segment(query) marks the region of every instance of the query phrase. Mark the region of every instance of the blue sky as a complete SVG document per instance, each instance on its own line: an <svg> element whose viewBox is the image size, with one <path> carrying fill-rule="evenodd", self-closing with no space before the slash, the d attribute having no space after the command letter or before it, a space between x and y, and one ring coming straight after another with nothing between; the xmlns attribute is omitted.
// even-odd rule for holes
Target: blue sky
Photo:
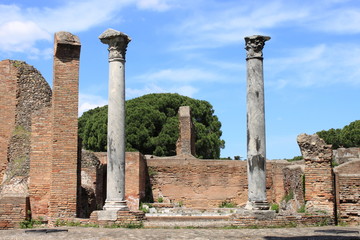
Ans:
<svg viewBox="0 0 360 240"><path fill-rule="evenodd" d="M58 31L68 31L78 36L82 42L80 72L80 112L107 104L108 70L107 47L98 40L98 36L109 27L127 33L132 39L127 49L126 76L126 98L130 99L150 93L173 92L210 102L222 123L223 139L227 142L221 153L222 157L239 155L246 159L246 63L243 37L258 34L271 36L264 49L264 67L266 118L267 159L291 158L300 154L296 141L297 134L306 133L311 134L323 129L340 128L359 118L360 82L360 0L266 0L262 1L230 0L90 0L39 0L35 1L21 0L0 0L0 59L22 60L37 68L52 86L52 60L53 34Z"/></svg>

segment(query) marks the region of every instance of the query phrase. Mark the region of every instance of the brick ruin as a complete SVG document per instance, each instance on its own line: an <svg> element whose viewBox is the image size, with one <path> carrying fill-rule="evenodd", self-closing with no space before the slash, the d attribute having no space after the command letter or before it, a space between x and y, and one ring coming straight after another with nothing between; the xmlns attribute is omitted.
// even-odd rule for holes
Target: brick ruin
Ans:
<svg viewBox="0 0 360 240"><path fill-rule="evenodd" d="M0 61L0 110L0 176L2 180L0 187L0 229L16 228L22 220L33 218L41 218L51 223L59 219L70 220L89 219L86 221L107 224L108 222L99 220L96 210L102 209L105 201L107 154L81 150L77 133L79 59L81 46L78 38L70 33L60 32L55 34L54 71L54 78L52 90L38 71L33 67L19 61L6 60ZM247 166L246 161L220 160L204 160L195 158L194 131L190 107L180 107L179 112L179 138L177 142L177 155L172 157L145 156L137 152L126 153L125 186L125 195L130 211L119 212L115 223L122 222L142 221L145 217L138 210L141 203L150 202L154 204L187 208L216 209L223 203L232 203L242 208L248 200ZM288 162L284 160L266 161L266 193L268 203L279 203L281 215L275 215L260 222L250 211L245 214L232 214L231 219L232 223L239 226L258 224L268 225L294 221L311 224L321 221L322 215L351 224L360 224L360 159L355 157L359 151L354 149L350 150L353 156L339 162L346 162L332 169L331 165L332 159L344 159L343 150L334 151L315 135L299 135L298 141L304 160L297 162ZM299 218L297 212L302 206L306 206L307 214Z"/></svg>

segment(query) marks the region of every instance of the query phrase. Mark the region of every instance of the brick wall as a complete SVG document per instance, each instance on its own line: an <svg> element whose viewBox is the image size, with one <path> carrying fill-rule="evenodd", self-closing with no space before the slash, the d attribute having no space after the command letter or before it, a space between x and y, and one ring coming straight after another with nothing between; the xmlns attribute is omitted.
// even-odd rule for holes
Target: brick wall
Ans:
<svg viewBox="0 0 360 240"><path fill-rule="evenodd" d="M30 172L29 189L32 217L42 217L47 220L48 209L50 197L50 191L52 159L52 118L51 120L52 112L52 108L44 108L33 115L32 122L33 122L32 126L31 143L32 141L30 156Z"/></svg>
<svg viewBox="0 0 360 240"><path fill-rule="evenodd" d="M22 220L23 221L29 217L28 213L29 207L29 198L24 196L10 196L6 197L0 197L0 229L6 229L19 228L19 224Z"/></svg>
<svg viewBox="0 0 360 240"><path fill-rule="evenodd" d="M147 164L149 171L153 197L156 202L159 198L163 198L164 202L181 203L187 207L218 207L223 201L229 201L241 206L246 204L248 199L247 188L247 176L246 161L218 160L178 159L180 158L159 158L157 159L147 159ZM280 200L284 196L282 167L289 164L282 161L268 161L266 166L267 170L267 191L268 201L272 202Z"/></svg>
<svg viewBox="0 0 360 240"><path fill-rule="evenodd" d="M50 214L52 219L63 218L72 218L76 216L77 209L78 183L79 176L78 145L78 87L78 74L79 70L80 44L79 39L75 36L66 32L56 32L55 39L53 93L52 105L53 109L52 117L53 137L53 152L50 193L50 203L49 207Z"/></svg>
<svg viewBox="0 0 360 240"><path fill-rule="evenodd" d="M8 149L10 138L15 127L15 115L16 105L17 83L17 71L15 67L11 64L10 60L4 60L0 62L0 119L0 178L2 182L3 177L8 161L7 157Z"/></svg>
<svg viewBox="0 0 360 240"><path fill-rule="evenodd" d="M347 223L351 225L359 225L360 221L360 160L355 160L357 161L348 162L339 166L334 169L335 175L336 197L336 201L338 216L338 220Z"/></svg>

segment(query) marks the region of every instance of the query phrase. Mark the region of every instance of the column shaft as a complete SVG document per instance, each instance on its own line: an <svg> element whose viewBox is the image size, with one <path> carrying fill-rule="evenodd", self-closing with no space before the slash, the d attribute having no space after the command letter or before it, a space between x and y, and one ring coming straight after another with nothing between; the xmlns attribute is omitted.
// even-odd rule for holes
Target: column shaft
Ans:
<svg viewBox="0 0 360 240"><path fill-rule="evenodd" d="M264 89L263 68L263 62L262 51L265 41L269 40L269 37L259 36L254 36L250 37L246 37L247 63L247 161L248 183L248 200L247 209L268 209L268 206L266 192L266 150L265 127Z"/></svg>
<svg viewBox="0 0 360 240"><path fill-rule="evenodd" d="M104 210L128 210L128 209L125 199L125 148L126 144L125 129L125 56L127 45L130 41L130 38L125 34L115 30L109 29L99 36L101 42L109 45L109 92L108 115L108 125L107 148L108 157L107 168L107 196L104 207Z"/></svg>

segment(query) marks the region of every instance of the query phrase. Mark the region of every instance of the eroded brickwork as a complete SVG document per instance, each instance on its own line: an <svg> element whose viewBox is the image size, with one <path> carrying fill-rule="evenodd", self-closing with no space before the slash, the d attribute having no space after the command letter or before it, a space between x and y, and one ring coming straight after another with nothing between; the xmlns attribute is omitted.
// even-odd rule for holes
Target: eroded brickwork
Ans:
<svg viewBox="0 0 360 240"><path fill-rule="evenodd" d="M360 221L360 160L350 162L346 163L335 168L336 190L336 200L338 216L338 220L341 222L345 222L351 225L358 225Z"/></svg>
<svg viewBox="0 0 360 240"><path fill-rule="evenodd" d="M48 84L38 71L33 67L21 61L5 60L0 62L0 108L1 112L0 119L0 179L4 175L6 166L8 167L5 180L6 181L16 176L21 177L27 177L29 173L30 134L31 128L31 115L37 110L50 105L51 97L51 90Z"/></svg>
<svg viewBox="0 0 360 240"><path fill-rule="evenodd" d="M8 161L7 155L10 138L15 127L15 121L16 99L17 77L17 70L11 64L10 60L5 60L0 62L0 108L1 112L0 117L0 177L2 180Z"/></svg>
<svg viewBox="0 0 360 240"><path fill-rule="evenodd" d="M72 218L76 216L77 206L79 168L78 153L78 86L80 47L81 47L79 39L75 36L66 32L57 32L55 35L53 94L52 104L53 110L52 116L53 138L52 149L53 147L52 165L49 208L50 214L52 219L63 218Z"/></svg>
<svg viewBox="0 0 360 240"><path fill-rule="evenodd" d="M305 198L307 210L311 212L320 211L324 211L328 214L334 214L334 179L331 165L332 157L332 152L331 145L328 145L320 138L315 134L311 135L302 134L298 136L297 141L301 150L302 155L305 161Z"/></svg>

